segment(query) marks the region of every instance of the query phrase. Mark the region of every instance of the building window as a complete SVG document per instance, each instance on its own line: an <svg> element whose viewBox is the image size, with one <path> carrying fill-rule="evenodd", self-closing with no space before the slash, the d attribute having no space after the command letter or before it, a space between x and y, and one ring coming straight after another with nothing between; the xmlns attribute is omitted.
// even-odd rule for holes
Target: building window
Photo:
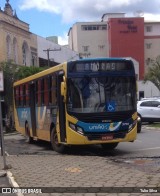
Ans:
<svg viewBox="0 0 160 196"><path fill-rule="evenodd" d="M83 31L87 31L96 30L107 30L107 25L82 25L81 28Z"/></svg>
<svg viewBox="0 0 160 196"><path fill-rule="evenodd" d="M82 46L84 52L88 52L89 46Z"/></svg>
<svg viewBox="0 0 160 196"><path fill-rule="evenodd" d="M18 63L18 53L17 42L16 38L14 38L13 43L13 50L14 58L13 59L15 63Z"/></svg>
<svg viewBox="0 0 160 196"><path fill-rule="evenodd" d="M8 35L6 39L6 43L7 55L7 60L11 60L11 39L9 35Z"/></svg>
<svg viewBox="0 0 160 196"><path fill-rule="evenodd" d="M27 59L29 51L28 50L28 46L26 42L24 42L22 46L22 50L23 60L22 64L23 62L23 65L27 65Z"/></svg>
<svg viewBox="0 0 160 196"><path fill-rule="evenodd" d="M107 30L107 25L102 25L102 30Z"/></svg>
<svg viewBox="0 0 160 196"><path fill-rule="evenodd" d="M147 58L146 61L146 65L148 65L148 66L152 64L153 62L154 61L150 58Z"/></svg>
<svg viewBox="0 0 160 196"><path fill-rule="evenodd" d="M152 26L146 26L146 32L152 32Z"/></svg>
<svg viewBox="0 0 160 196"><path fill-rule="evenodd" d="M30 48L31 50L31 64L32 66L36 66L37 64L37 49L32 47Z"/></svg>
<svg viewBox="0 0 160 196"><path fill-rule="evenodd" d="M98 47L100 51L104 49L105 47L105 45L98 45Z"/></svg>
<svg viewBox="0 0 160 196"><path fill-rule="evenodd" d="M146 46L147 49L151 49L152 43L147 43Z"/></svg>

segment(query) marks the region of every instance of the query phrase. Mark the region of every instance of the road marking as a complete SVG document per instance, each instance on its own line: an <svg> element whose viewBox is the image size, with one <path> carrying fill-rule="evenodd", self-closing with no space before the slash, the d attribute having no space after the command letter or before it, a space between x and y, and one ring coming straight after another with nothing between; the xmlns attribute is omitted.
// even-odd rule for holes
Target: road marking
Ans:
<svg viewBox="0 0 160 196"><path fill-rule="evenodd" d="M151 150L160 149L160 147L153 147L155 148L150 148L138 149L135 151L140 151Z"/></svg>

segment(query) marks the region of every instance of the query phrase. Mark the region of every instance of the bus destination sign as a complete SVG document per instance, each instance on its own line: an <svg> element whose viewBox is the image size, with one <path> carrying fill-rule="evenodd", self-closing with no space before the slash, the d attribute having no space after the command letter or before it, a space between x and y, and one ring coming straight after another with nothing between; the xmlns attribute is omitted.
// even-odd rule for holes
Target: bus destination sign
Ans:
<svg viewBox="0 0 160 196"><path fill-rule="evenodd" d="M111 62L107 61L103 62L105 61L93 61L91 62L79 62L75 64L72 64L69 68L69 72L81 72L88 71L92 72L103 71L116 71L131 70L132 68L131 64L126 61L127 62L117 61L113 62L113 61Z"/></svg>

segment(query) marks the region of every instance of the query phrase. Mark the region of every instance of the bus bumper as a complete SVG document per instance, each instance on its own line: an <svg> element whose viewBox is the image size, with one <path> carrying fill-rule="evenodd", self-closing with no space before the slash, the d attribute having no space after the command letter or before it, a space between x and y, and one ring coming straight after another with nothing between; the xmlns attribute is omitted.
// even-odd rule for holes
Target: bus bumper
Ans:
<svg viewBox="0 0 160 196"><path fill-rule="evenodd" d="M95 140L93 139L94 140L89 140L88 137L78 133L69 128L69 130L67 136L67 144L72 145L84 145L95 144L110 143L119 142L117 143L122 142L132 142L136 139L137 135L137 126L135 126L131 131L126 134L124 138L108 139Z"/></svg>

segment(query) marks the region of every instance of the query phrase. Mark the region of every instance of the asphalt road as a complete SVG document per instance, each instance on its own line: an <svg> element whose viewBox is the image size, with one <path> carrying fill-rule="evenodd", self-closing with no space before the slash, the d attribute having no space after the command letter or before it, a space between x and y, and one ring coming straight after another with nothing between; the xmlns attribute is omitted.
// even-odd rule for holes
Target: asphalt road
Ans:
<svg viewBox="0 0 160 196"><path fill-rule="evenodd" d="M86 156L88 160L98 156L106 162L109 158L111 162L121 168L126 165L127 167L137 169L135 170L143 171L148 174L155 174L160 173L160 154L159 156L160 148L160 129L151 129L144 126L141 133L139 133L135 142L131 143L120 143L115 150L105 151L102 149L100 145L88 146L83 146L69 147L66 154L74 156L67 156L72 157ZM11 134L5 135L4 142L5 140L5 151L10 155L48 155L48 159L52 156L58 156L59 154L52 150L48 142L40 141L35 142L32 144L27 144L25 137L20 134Z"/></svg>
<svg viewBox="0 0 160 196"><path fill-rule="evenodd" d="M88 146L78 146L70 147L68 148L66 153L68 154L79 155L102 156L109 156L116 159L123 158L136 158L136 157L140 158L151 157L159 157L160 145L160 130L156 129L151 129L143 127L142 128L142 132L137 135L137 140L132 143L130 142L120 143L115 150L108 151L104 151L101 147L100 145ZM51 149L50 143L42 141L36 141L32 144L28 144L26 141L25 137L20 134L7 134L9 135L5 135L5 149L9 155L28 154L33 154L31 155L38 154L46 154L57 155L57 153Z"/></svg>
<svg viewBox="0 0 160 196"><path fill-rule="evenodd" d="M87 168L86 171L90 170L94 173L90 167L90 164L95 160L99 159L103 162L105 167L107 167L107 162L113 168L118 168L111 172L121 173L122 168L131 169L132 173L130 173L131 177L129 178L126 176L124 177L128 180L126 182L129 183L128 179L133 178L140 174L145 174L147 179L155 176L155 179L149 184L157 184L157 176L160 172L160 158L159 154L160 150L160 130L143 127L142 132L138 134L137 140L132 143L120 143L115 150L108 151L103 151L100 145L88 146L80 146L68 148L65 156L65 160L68 159L69 163L76 158L81 161L85 159ZM59 155L59 154L51 150L50 144L48 142L38 141L31 144L27 144L25 137L20 134L16 133L5 135L5 149L9 155L23 155L21 156L11 156L7 158L8 162L13 166L13 172L15 176L18 176L17 180L18 179L21 186L25 183L25 180L20 181L23 172L29 172L31 167L32 169L35 164L35 160L38 161L41 159L43 164L43 158L47 159L44 161L46 165L46 160L48 160L49 166L52 160L60 160L64 157ZM37 176L32 172L26 177L27 180L36 177L35 181L36 183ZM42 177L41 173L44 166L40 166L36 172ZM142 187L144 183L144 179L143 177L137 181L133 179L134 182L138 183L142 180ZM27 168L26 160L30 157L30 162ZM103 170L103 166L102 168L97 165L101 162L96 163L96 168ZM5 183L1 178L0 183ZM62 162L65 166L62 166L66 168L66 163ZM93 175L97 181L97 175ZM46 155L44 156L34 156L35 155ZM22 159L24 161L22 165L21 163ZM63 176L62 174L64 180L64 174L62 170ZM30 178L30 174L34 175ZM100 179L104 179L100 175ZM24 171L24 164L26 169ZM27 156L32 154L33 156ZM43 172L46 172L45 168ZM136 174L134 177L134 172ZM58 166L59 169L59 163Z"/></svg>

